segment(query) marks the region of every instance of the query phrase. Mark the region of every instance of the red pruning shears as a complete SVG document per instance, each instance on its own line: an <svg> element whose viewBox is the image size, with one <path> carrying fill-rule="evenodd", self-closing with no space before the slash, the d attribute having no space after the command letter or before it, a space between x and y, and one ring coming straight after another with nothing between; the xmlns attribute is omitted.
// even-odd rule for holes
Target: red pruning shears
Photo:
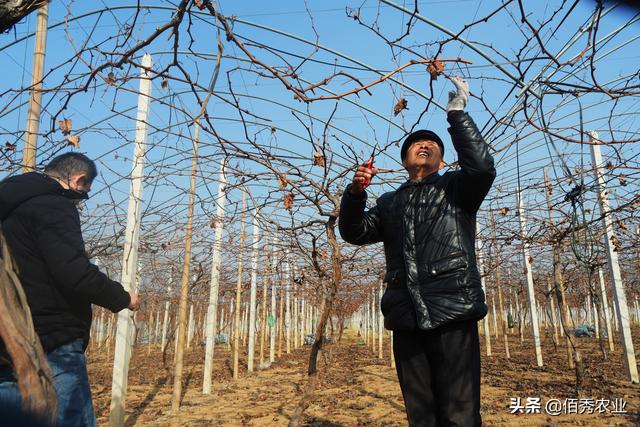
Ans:
<svg viewBox="0 0 640 427"><path fill-rule="evenodd" d="M371 155L367 162L364 165L366 168L371 169L373 168L374 158L375 152L377 148L377 142L373 150ZM372 181L368 178L365 178L365 180L361 185L363 189L365 189L370 185L370 181Z"/></svg>

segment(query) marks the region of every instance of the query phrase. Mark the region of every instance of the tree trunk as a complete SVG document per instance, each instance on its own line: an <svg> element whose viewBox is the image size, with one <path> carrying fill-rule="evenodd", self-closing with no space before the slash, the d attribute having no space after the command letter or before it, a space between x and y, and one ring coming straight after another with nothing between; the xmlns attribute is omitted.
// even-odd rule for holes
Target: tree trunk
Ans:
<svg viewBox="0 0 640 427"><path fill-rule="evenodd" d="M0 248L2 257L0 261L0 336L11 359L17 379L18 387L22 400L22 410L44 420L48 423L53 424L56 417L56 396L51 373L46 357L32 323L32 318L26 297L16 273L15 267L0 229Z"/></svg>
<svg viewBox="0 0 640 427"><path fill-rule="evenodd" d="M181 280L181 288L179 304L178 324L176 342L173 391L172 400L172 412L175 416L180 408L182 393L182 379L184 352L187 329L188 314L187 314L189 294L189 285L193 224L194 208L196 193L196 181L198 169L198 142L200 125L196 120L193 141L193 154L187 217L187 227L185 237L185 243L184 262Z"/></svg>
<svg viewBox="0 0 640 427"><path fill-rule="evenodd" d="M554 281L554 285L558 302L561 312L561 326L564 332L566 338L567 356L568 364L570 369L574 369L575 366L573 358L573 347L574 347L569 329L570 316L566 301L566 298L563 279L560 262L560 253L559 244L555 243L553 247L553 261Z"/></svg>
<svg viewBox="0 0 640 427"><path fill-rule="evenodd" d="M568 330L569 318L569 311L567 306L563 279L560 262L560 246L561 242L559 241L553 243L553 263L554 287L561 313L560 317L562 330L566 337L567 357L569 368L573 369L575 365L573 360L572 351L573 344ZM551 227L554 227L554 220L552 210L551 198L549 191L545 191L550 223ZM544 177L545 187L549 189L549 184L545 167L543 171Z"/></svg>
<svg viewBox="0 0 640 427"><path fill-rule="evenodd" d="M4 1L0 2L0 34L7 32L15 25L25 17L42 6L50 2L46 0L16 0L12 1Z"/></svg>
<svg viewBox="0 0 640 427"><path fill-rule="evenodd" d="M341 266L342 258L339 244L336 237L335 230L337 216L331 216L326 225L326 229L328 241L332 250L332 267L333 273L329 285L328 291L324 293L321 305L321 314L318 322L315 339L310 352L307 382L302 396L289 423L289 427L295 427L300 425L302 416L304 412L309 405L318 382L319 373L317 363L323 347L325 330L331 313L339 285L340 285L342 274Z"/></svg>

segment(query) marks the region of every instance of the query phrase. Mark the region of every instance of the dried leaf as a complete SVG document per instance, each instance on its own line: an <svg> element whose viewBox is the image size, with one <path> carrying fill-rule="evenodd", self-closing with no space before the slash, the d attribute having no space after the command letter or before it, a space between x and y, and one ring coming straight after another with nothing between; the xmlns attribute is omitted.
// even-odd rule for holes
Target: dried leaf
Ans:
<svg viewBox="0 0 640 427"><path fill-rule="evenodd" d="M70 119L65 118L62 120L58 121L59 126L61 131L62 131L63 135L68 135L71 133L72 127L72 120Z"/></svg>
<svg viewBox="0 0 640 427"><path fill-rule="evenodd" d="M529 264L533 264L534 260L535 259L531 256L529 256L528 261Z"/></svg>
<svg viewBox="0 0 640 427"><path fill-rule="evenodd" d="M213 217L210 222L210 228L214 229L216 227L217 223L217 218Z"/></svg>
<svg viewBox="0 0 640 427"><path fill-rule="evenodd" d="M313 165L316 166L324 167L325 165L325 161L324 157L321 152L314 152L314 154Z"/></svg>
<svg viewBox="0 0 640 427"><path fill-rule="evenodd" d="M428 65L427 70L431 76L432 81L433 80L437 80L438 75L440 75L444 70L444 63L438 60L435 60Z"/></svg>
<svg viewBox="0 0 640 427"><path fill-rule="evenodd" d="M500 213L503 215L507 215L509 211L509 208L507 207L503 207L500 209Z"/></svg>
<svg viewBox="0 0 640 427"><path fill-rule="evenodd" d="M17 146L14 143L6 142L5 145L6 150L9 151L15 151Z"/></svg>
<svg viewBox="0 0 640 427"><path fill-rule="evenodd" d="M279 185L280 189L285 189L287 185L287 180L285 175L279 174L278 177Z"/></svg>
<svg viewBox="0 0 640 427"><path fill-rule="evenodd" d="M110 85L113 85L116 81L115 74L112 72L110 72L107 77L106 79L105 77L105 82Z"/></svg>
<svg viewBox="0 0 640 427"><path fill-rule="evenodd" d="M402 98L395 104L394 109L394 116L397 116L402 111L406 109L407 107L408 101L404 98Z"/></svg>
<svg viewBox="0 0 640 427"><path fill-rule="evenodd" d="M169 85L169 82L167 78L164 78L161 83L161 88L163 89L167 89Z"/></svg>
<svg viewBox="0 0 640 427"><path fill-rule="evenodd" d="M617 220L616 222L618 226L619 226L621 230L625 231L629 231L628 228L622 220Z"/></svg>
<svg viewBox="0 0 640 427"><path fill-rule="evenodd" d="M67 135L66 137L67 145L74 146L75 148L79 148L80 142L80 137L77 135Z"/></svg>
<svg viewBox="0 0 640 427"><path fill-rule="evenodd" d="M289 210L291 210L293 206L293 202L294 198L295 197L293 193L288 193L284 195L284 207Z"/></svg>
<svg viewBox="0 0 640 427"><path fill-rule="evenodd" d="M616 252L620 251L622 248L622 246L620 240L615 236L611 236L610 240L614 248L613 250Z"/></svg>

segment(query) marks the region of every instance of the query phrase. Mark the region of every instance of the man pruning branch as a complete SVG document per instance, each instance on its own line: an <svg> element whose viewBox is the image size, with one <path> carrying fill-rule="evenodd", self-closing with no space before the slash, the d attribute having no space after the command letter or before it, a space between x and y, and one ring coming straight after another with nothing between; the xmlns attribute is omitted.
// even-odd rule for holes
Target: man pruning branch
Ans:
<svg viewBox="0 0 640 427"><path fill-rule="evenodd" d="M396 190L383 194L369 211L365 211L367 196L364 186L377 174L377 168L360 165L342 198L339 225L340 234L345 241L358 245L383 242L386 260L385 291L381 303L386 328L394 331L394 357L410 426L454 425L463 426L480 425L480 354L477 321L485 316L487 311L475 254L476 213L492 185L496 172L488 147L476 125L464 110L469 98L468 83L461 78L453 77L456 92L450 92L447 114L453 146L458 154L459 170L439 174L439 170L443 167L444 143L437 134L429 130L417 130L406 137L401 149L401 161L410 178Z"/></svg>

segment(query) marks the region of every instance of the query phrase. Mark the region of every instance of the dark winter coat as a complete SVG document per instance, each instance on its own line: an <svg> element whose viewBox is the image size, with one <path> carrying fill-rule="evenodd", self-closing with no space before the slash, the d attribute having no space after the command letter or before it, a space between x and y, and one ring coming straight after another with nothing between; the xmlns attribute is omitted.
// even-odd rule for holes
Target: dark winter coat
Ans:
<svg viewBox="0 0 640 427"><path fill-rule="evenodd" d="M466 319L480 319L486 315L487 308L476 263L475 250L476 213L489 190L496 174L493 159L476 125L467 113L455 111L448 114L449 129L454 147L458 154L460 170L441 174L435 173L418 182L407 181L396 190L382 195L373 208L365 212L366 192L360 197L353 196L347 189L342 198L339 225L340 234L345 241L358 245L383 242L387 267L385 282L387 286L381 302L381 309L385 319L385 328L394 330L433 329L443 324Z"/></svg>
<svg viewBox="0 0 640 427"><path fill-rule="evenodd" d="M119 283L111 280L90 262L85 250L78 211L72 199L78 197L75 192L64 189L57 181L43 174L33 172L7 178L0 183L0 219L6 240L18 269L18 276L24 289L31 312L35 329L46 353L74 339L82 338L87 346L92 316L91 303L119 312L130 304L130 296ZM2 348L0 358L6 357Z"/></svg>

